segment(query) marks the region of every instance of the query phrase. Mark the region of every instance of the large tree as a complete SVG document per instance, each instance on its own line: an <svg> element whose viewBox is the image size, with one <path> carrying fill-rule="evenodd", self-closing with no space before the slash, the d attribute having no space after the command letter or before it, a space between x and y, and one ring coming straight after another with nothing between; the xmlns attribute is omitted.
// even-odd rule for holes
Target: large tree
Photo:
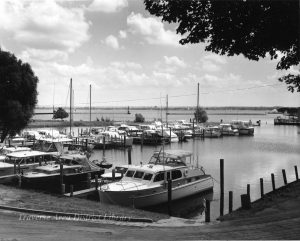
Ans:
<svg viewBox="0 0 300 241"><path fill-rule="evenodd" d="M208 118L207 112L206 112L204 108L200 107L199 107L195 110L194 114L197 124L198 122L203 123L207 122Z"/></svg>
<svg viewBox="0 0 300 241"><path fill-rule="evenodd" d="M286 70L293 66L299 65L300 58L299 41L300 30L299 11L299 0L182 0L144 0L147 9L151 14L162 17L162 21L166 21L170 23L178 23L177 32L183 36L179 43L184 44L191 43L193 44L203 42L206 44L205 50L213 52L222 55L232 56L242 54L247 58L256 61L269 55L271 59L279 59L277 66L277 70ZM288 90L292 92L296 91L300 92L300 75L297 73L284 75L278 80L286 82L288 86Z"/></svg>
<svg viewBox="0 0 300 241"><path fill-rule="evenodd" d="M59 107L56 111L54 111L53 115L53 119L61 119L61 120L68 117L69 115L63 108Z"/></svg>
<svg viewBox="0 0 300 241"><path fill-rule="evenodd" d="M28 63L24 63L15 57L12 53L4 51L0 49L0 141L3 142L7 135L14 135L22 130L28 123L33 114L35 106L37 102L37 87L38 79Z"/></svg>

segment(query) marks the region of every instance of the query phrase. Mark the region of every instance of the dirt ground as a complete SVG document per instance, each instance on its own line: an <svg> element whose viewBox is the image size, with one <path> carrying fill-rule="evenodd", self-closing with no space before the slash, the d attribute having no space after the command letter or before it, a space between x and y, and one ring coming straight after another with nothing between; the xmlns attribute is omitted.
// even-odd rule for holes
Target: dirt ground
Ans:
<svg viewBox="0 0 300 241"><path fill-rule="evenodd" d="M217 240L221 239L225 240L230 239L272 240L277 239L292 240L300 240L300 181L281 191L269 196L264 199L254 203L251 210L241 210L225 216L222 218L222 222L214 221L208 224L202 223L192 220L187 220L176 218L168 218L160 216L156 216L156 222L151 224L139 223L126 223L105 221L81 220L71 220L73 221L60 220L54 217L49 219L32 215L3 211L0 212L0 240L187 240L212 239ZM18 200L10 200L4 197L1 192L0 202L4 201L13 204L21 203L22 195L18 197ZM59 203L62 199L56 198ZM149 215L146 212L140 215ZM89 204L86 207L92 208ZM113 209L115 213L119 212Z"/></svg>

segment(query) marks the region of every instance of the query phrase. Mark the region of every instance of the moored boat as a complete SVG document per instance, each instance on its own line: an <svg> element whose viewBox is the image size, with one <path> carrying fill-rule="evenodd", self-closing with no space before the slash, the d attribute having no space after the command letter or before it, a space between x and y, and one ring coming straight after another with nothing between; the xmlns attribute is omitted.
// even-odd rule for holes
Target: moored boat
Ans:
<svg viewBox="0 0 300 241"><path fill-rule="evenodd" d="M209 127L205 128L204 133L204 137L213 138L217 138L221 136L222 134L220 128L217 126L211 126L213 127Z"/></svg>
<svg viewBox="0 0 300 241"><path fill-rule="evenodd" d="M231 122L232 126L238 130L240 136L241 135L247 135L251 136L254 135L254 127L252 125L251 121L243 121L239 120L235 120Z"/></svg>
<svg viewBox="0 0 300 241"><path fill-rule="evenodd" d="M116 204L125 206L144 207L151 206L166 202L168 199L167 180L172 179L172 200L180 199L192 195L205 191L213 189L213 178L204 172L203 168L192 165L192 153L188 151L178 150L165 150L167 151L155 152L148 164L140 165L128 165L123 178L119 181L104 185L98 188L100 202Z"/></svg>

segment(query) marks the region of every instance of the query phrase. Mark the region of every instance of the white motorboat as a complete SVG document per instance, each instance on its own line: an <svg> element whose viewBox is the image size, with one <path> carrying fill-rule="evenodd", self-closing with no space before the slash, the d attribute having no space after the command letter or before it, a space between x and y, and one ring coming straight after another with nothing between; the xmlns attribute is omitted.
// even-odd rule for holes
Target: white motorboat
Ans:
<svg viewBox="0 0 300 241"><path fill-rule="evenodd" d="M211 126L213 127L209 127L205 128L204 133L204 137L215 138L217 138L221 136L222 134L220 128L217 126Z"/></svg>
<svg viewBox="0 0 300 241"><path fill-rule="evenodd" d="M234 129L231 124L220 124L221 135L222 134L224 136L232 136L239 135L238 129Z"/></svg>
<svg viewBox="0 0 300 241"><path fill-rule="evenodd" d="M243 121L239 120L235 120L231 122L232 126L234 126L234 128L238 129L239 135L254 135L254 128L251 122L252 121Z"/></svg>
<svg viewBox="0 0 300 241"><path fill-rule="evenodd" d="M126 206L141 207L151 206L166 202L168 201L168 197L167 180L172 179L172 201L205 191L213 189L213 178L209 175L205 173L202 167L200 168L192 163L192 153L188 151L178 150L166 150L168 151L155 152L148 164L140 165L128 165L123 178L119 181L104 185L98 188L100 202L115 204Z"/></svg>

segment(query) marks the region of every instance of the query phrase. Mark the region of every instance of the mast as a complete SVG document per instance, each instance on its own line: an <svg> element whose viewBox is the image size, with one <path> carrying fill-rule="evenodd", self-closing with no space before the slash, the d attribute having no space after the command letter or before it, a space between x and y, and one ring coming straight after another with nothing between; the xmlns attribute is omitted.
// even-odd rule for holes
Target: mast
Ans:
<svg viewBox="0 0 300 241"><path fill-rule="evenodd" d="M90 114L89 118L90 124L90 128L89 132L91 132L91 83L90 85L90 111L89 116Z"/></svg>
<svg viewBox="0 0 300 241"><path fill-rule="evenodd" d="M168 129L168 95L166 95L166 126Z"/></svg>
<svg viewBox="0 0 300 241"><path fill-rule="evenodd" d="M73 96L72 89L72 77L70 80L70 136L72 132L72 94Z"/></svg>
<svg viewBox="0 0 300 241"><path fill-rule="evenodd" d="M197 89L197 102L196 117L196 122L198 125L198 116L199 102L199 84L198 82Z"/></svg>

